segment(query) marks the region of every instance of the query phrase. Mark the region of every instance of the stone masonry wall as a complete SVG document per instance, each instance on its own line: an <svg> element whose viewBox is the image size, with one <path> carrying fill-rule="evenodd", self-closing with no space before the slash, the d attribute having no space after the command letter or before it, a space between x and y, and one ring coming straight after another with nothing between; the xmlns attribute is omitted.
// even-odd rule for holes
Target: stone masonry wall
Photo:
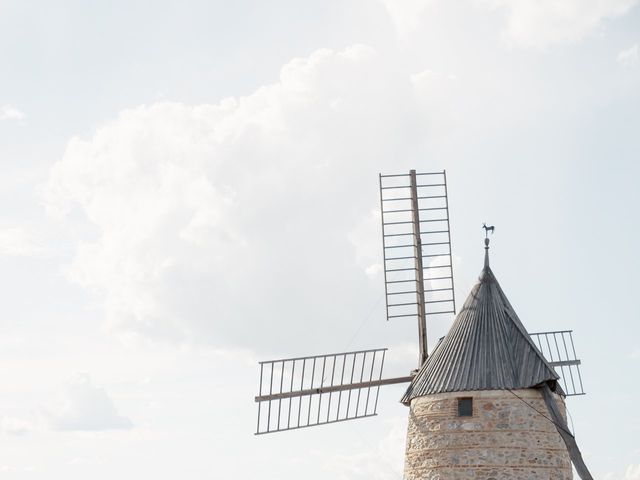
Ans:
<svg viewBox="0 0 640 480"><path fill-rule="evenodd" d="M411 402L405 462L405 480L572 480L571 464L565 445L553 424L508 391L473 391L468 392L445 393L416 398ZM538 411L548 416L547 409L540 392L534 389L513 391ZM473 397L473 415L469 417L458 417L457 398ZM566 415L564 400L556 395L562 415Z"/></svg>

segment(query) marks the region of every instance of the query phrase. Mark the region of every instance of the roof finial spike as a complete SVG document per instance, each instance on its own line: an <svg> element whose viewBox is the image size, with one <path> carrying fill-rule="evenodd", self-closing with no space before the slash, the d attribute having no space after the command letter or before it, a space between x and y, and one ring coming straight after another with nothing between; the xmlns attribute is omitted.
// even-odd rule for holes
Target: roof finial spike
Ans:
<svg viewBox="0 0 640 480"><path fill-rule="evenodd" d="M484 268L490 267L489 266L489 238L485 238L485 249Z"/></svg>
<svg viewBox="0 0 640 480"><path fill-rule="evenodd" d="M484 267L487 268L489 267L489 243L490 241L488 236L489 232L494 233L495 227L493 226L487 226L486 223L483 223L483 228L485 231L485 241L484 239L485 247L485 252Z"/></svg>

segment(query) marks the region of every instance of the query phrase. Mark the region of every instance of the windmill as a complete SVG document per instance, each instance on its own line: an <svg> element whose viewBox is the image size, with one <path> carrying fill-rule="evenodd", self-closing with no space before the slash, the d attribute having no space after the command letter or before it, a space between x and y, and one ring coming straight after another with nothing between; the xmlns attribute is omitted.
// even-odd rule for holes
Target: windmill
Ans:
<svg viewBox="0 0 640 480"><path fill-rule="evenodd" d="M419 356L416 369L401 377L383 377L387 348L381 348L272 360L260 362L260 372L256 434L260 435L376 416L380 388L386 385L409 383L401 402L410 407L405 474L406 479L437 478L468 478L471 472L475 478L516 478L514 472L530 471L533 476L517 478L571 478L570 458L582 480L591 478L565 420L564 398L585 393L571 330L528 333L508 301L489 266L489 234L495 227L485 225L485 260L478 284L473 288L447 335L439 340L430 355L427 340L427 319L431 316L456 314L446 172L417 173L413 169L407 174L379 175L386 313L387 320L408 320L417 322ZM508 449L518 449L517 460L509 460Z"/></svg>

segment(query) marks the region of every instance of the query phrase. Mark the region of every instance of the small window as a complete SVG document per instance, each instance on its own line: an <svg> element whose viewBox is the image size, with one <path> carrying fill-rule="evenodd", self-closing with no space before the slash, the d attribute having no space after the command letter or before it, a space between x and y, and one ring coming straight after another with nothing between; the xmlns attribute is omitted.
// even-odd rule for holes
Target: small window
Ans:
<svg viewBox="0 0 640 480"><path fill-rule="evenodd" d="M471 397L464 398L458 398L458 416L462 417L465 416L473 416L473 403Z"/></svg>

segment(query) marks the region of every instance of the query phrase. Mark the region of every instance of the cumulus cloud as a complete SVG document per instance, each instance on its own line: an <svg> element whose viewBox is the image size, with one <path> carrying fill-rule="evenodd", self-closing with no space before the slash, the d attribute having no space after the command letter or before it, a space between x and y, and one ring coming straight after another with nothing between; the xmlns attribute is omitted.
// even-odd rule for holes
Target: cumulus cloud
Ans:
<svg viewBox="0 0 640 480"><path fill-rule="evenodd" d="M380 0L386 9L392 20L397 31L401 37L405 37L420 27L421 23L421 18L430 6L434 6L438 0Z"/></svg>
<svg viewBox="0 0 640 480"><path fill-rule="evenodd" d="M26 420L20 418L3 416L4 417L0 417L0 432L12 435L22 435L26 433L33 428L30 422Z"/></svg>
<svg viewBox="0 0 640 480"><path fill-rule="evenodd" d="M552 44L576 42L598 30L607 21L626 14L637 2L637 0L477 0L481 3L502 10L506 13L506 26L504 32L505 39L513 44L526 47L544 47Z"/></svg>
<svg viewBox="0 0 640 480"><path fill-rule="evenodd" d="M27 472L29 473L37 471L37 468L33 466L26 466L4 465L0 465L0 472L9 472L13 473L18 472Z"/></svg>
<svg viewBox="0 0 640 480"><path fill-rule="evenodd" d="M625 474L624 480L640 480L640 464L636 465L632 464L627 467Z"/></svg>
<svg viewBox="0 0 640 480"><path fill-rule="evenodd" d="M348 234L347 236L355 251L356 261L372 279L380 279L383 272L380 251L380 245L370 240L379 236L379 230L381 222L380 212L379 207L370 211L368 215L363 216Z"/></svg>
<svg viewBox="0 0 640 480"><path fill-rule="evenodd" d="M625 471L624 476L619 475L613 472L607 473L604 478L606 480L640 480L640 464L631 464L627 466Z"/></svg>
<svg viewBox="0 0 640 480"><path fill-rule="evenodd" d="M295 59L283 67L278 82L260 88L247 97L225 99L216 104L194 106L167 102L129 109L97 130L91 139L72 138L62 159L52 168L45 198L50 212L66 222L78 211L96 228L95 235L77 239L77 252L69 271L70 279L93 291L104 303L110 330L172 340L217 342L229 339L262 339L275 321L289 320L288 334L294 339L303 327L297 320L304 311L304 325L324 323L326 329L343 321L356 306L349 295L370 287L365 270L375 274L369 243L379 250L379 233L371 231L372 213L377 203L377 171L403 169L401 159L408 158L421 118L408 75L382 64L376 52L368 46L353 46L342 51L318 50L307 58ZM275 320L255 322L266 311L277 312ZM363 221L367 237L358 234Z"/></svg>
<svg viewBox="0 0 640 480"><path fill-rule="evenodd" d="M47 254L46 248L33 231L23 227L5 227L0 229L0 256L34 256L39 257Z"/></svg>
<svg viewBox="0 0 640 480"><path fill-rule="evenodd" d="M396 418L387 420L389 429L386 435L380 440L372 444L367 444L365 450L354 454L337 455L324 461L324 468L331 474L331 478L342 480L357 480L361 479L380 480L394 480L402 477L404 461L404 451L406 440L406 419Z"/></svg>
<svg viewBox="0 0 640 480"><path fill-rule="evenodd" d="M625 14L636 5L638 0L469 0L465 11L472 11L472 6L479 6L482 12L487 8L504 13L504 21L503 36L509 44L522 47L545 47L553 44L572 43L580 40L602 28L608 20L612 20ZM379 0L385 7L401 39L405 38L426 25L429 17L437 16L440 10L447 6L447 2L440 0Z"/></svg>
<svg viewBox="0 0 640 480"><path fill-rule="evenodd" d="M116 429L129 429L134 426L129 418L119 415L110 397L103 388L95 386L87 374L79 374L63 388L56 405L46 411L51 426L54 430L67 431L98 431Z"/></svg>
<svg viewBox="0 0 640 480"><path fill-rule="evenodd" d="M5 105L0 108L0 121L14 121L23 126L26 122L26 115L21 111L14 107L10 105Z"/></svg>
<svg viewBox="0 0 640 480"><path fill-rule="evenodd" d="M633 46L625 50L619 52L616 58L619 64L625 67L635 67L639 65L640 59L639 52L639 48L638 44L634 44Z"/></svg>

